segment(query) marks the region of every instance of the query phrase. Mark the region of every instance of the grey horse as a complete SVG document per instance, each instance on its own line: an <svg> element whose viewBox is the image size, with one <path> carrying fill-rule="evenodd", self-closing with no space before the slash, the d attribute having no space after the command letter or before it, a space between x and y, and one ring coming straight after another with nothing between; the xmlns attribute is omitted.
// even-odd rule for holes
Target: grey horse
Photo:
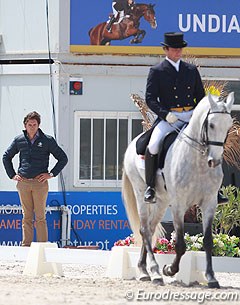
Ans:
<svg viewBox="0 0 240 305"><path fill-rule="evenodd" d="M212 249L213 245L212 234L212 223L217 203L217 194L223 180L222 162L223 158L224 144L228 131L232 125L231 111L234 100L234 94L232 91L225 100L221 100L216 96L209 95L204 97L195 109L188 125L178 136L167 153L162 174L157 175L156 182L156 204L148 204L144 202L145 179L144 169L139 164L139 157L136 153L136 138L131 142L126 151L124 159L122 186L122 195L129 221L137 243L141 243L141 251L138 266L140 273L139 280L152 280L155 284L164 285L162 276L152 250L152 244L159 231L163 234L163 228L160 222L167 208L170 206L176 235L176 255L172 264L164 266L163 271L164 275L171 276L175 275L179 270L180 261L186 250L186 245L184 239L184 215L188 208L196 204L201 208L203 219L203 230L204 238L203 243L206 254L206 270L205 274L209 288L219 288L219 284L214 275L212 264ZM148 253L149 259L149 271L148 273L146 259Z"/></svg>

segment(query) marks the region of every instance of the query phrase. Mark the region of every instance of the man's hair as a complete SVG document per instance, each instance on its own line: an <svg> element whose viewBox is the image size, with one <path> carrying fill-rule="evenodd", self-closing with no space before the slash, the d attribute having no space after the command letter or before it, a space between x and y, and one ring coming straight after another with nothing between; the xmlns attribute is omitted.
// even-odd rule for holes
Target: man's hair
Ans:
<svg viewBox="0 0 240 305"><path fill-rule="evenodd" d="M34 120L34 119L38 122L39 126L41 122L41 118L40 114L35 111L29 113L24 117L23 124L24 122L24 126L29 120Z"/></svg>

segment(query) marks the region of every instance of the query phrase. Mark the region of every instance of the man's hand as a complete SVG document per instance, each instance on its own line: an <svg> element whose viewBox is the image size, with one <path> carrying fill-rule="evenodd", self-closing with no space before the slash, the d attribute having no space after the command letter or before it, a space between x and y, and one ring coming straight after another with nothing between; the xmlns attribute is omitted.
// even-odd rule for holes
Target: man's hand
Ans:
<svg viewBox="0 0 240 305"><path fill-rule="evenodd" d="M24 180L20 175L16 174L12 179L12 180L19 181L23 181Z"/></svg>
<svg viewBox="0 0 240 305"><path fill-rule="evenodd" d="M178 119L176 115L171 112L169 112L166 117L166 121L171 124L175 123Z"/></svg>
<svg viewBox="0 0 240 305"><path fill-rule="evenodd" d="M48 173L44 173L40 174L37 178L39 182L43 183L47 181L47 180L52 178L52 176Z"/></svg>

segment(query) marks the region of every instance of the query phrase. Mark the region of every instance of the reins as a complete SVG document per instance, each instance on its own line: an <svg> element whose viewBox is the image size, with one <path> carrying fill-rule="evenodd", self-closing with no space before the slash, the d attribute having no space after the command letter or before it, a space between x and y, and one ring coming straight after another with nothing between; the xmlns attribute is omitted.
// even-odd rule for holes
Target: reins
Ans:
<svg viewBox="0 0 240 305"><path fill-rule="evenodd" d="M201 133L201 137L200 141L197 140L185 134L183 130L178 128L179 127L174 127L172 126L179 135L181 134L193 142L199 145L201 148L198 147L187 141L183 138L184 141L189 145L198 151L203 155L206 155L208 151L208 147L209 145L216 146L224 146L224 144L225 142L214 141L210 141L208 138L208 116L211 114L217 114L215 113L222 114L226 114L231 115L229 112L225 111L224 112L218 111L214 111L212 112L209 110L204 121L202 125ZM180 121L186 124L188 124L188 123L180 119L177 119Z"/></svg>

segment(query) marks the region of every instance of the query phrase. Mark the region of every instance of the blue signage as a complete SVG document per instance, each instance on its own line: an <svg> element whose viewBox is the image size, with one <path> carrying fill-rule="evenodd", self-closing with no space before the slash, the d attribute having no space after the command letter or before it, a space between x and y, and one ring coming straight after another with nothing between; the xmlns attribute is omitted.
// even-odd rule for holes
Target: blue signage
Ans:
<svg viewBox="0 0 240 305"><path fill-rule="evenodd" d="M139 20L139 24L138 28L145 31L146 35L139 44L130 43L133 37L123 38L116 40L110 39L110 45L115 46L128 46L143 47L145 46L160 47L160 42L163 41L163 36L164 32L180 31L184 33L185 40L188 40L188 47L201 48L240 48L240 2L236 0L174 0L170 1L154 0L135 0L135 4L150 4L154 5L155 16L157 24L157 29L151 28L150 21L146 20L143 15ZM90 37L91 35L91 29L109 20L109 16L112 12L112 0L106 0L102 1L96 0L89 1L71 0L71 12L70 43L71 47L92 45Z"/></svg>
<svg viewBox="0 0 240 305"><path fill-rule="evenodd" d="M93 246L97 245L101 250L110 250L116 241L124 238L130 234L131 232L122 201L120 192L67 192L64 197L61 192L49 192L47 203L47 207L67 206L71 213L71 229L70 240L67 245L74 246ZM22 212L18 208L20 205L18 194L17 192L0 192L0 228L1 232L0 237L0 245L20 245L22 236ZM50 210L47 214L47 218L49 238L49 242L57 242L61 245L61 211L54 211ZM12 209L9 207L15 207L16 209Z"/></svg>

